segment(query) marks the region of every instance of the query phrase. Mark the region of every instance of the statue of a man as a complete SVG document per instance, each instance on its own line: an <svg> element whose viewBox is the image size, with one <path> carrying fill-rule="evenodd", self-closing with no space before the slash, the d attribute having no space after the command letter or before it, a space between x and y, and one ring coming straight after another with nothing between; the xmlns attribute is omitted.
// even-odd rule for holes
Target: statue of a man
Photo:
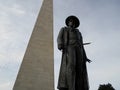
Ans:
<svg viewBox="0 0 120 90"><path fill-rule="evenodd" d="M77 28L80 24L79 19L75 16L69 16L68 18L67 16L66 22L65 20L66 26L61 29L58 36L57 41L58 45L58 49L62 51L62 58L60 70L58 82L58 87L56 87L60 90L89 90L88 76L87 74L86 61L90 62L92 61L88 59L85 52L83 44L82 36L80 32Z"/></svg>

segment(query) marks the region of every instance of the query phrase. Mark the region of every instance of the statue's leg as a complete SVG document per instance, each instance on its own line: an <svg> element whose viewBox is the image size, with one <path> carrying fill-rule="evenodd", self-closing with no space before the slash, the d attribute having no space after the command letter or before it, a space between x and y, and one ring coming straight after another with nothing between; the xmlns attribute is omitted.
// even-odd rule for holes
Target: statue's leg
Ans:
<svg viewBox="0 0 120 90"><path fill-rule="evenodd" d="M68 49L68 56L67 60L68 58L67 63L67 73L66 71L67 75L67 79L68 89L71 90L75 90L75 79L76 73L75 69L76 65L76 54L75 50L73 46L69 46Z"/></svg>

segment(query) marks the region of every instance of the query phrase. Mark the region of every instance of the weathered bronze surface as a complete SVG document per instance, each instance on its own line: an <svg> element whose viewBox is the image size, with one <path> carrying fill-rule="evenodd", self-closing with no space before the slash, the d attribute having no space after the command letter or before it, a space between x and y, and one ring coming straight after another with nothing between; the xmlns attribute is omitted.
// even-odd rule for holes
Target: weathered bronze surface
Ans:
<svg viewBox="0 0 120 90"><path fill-rule="evenodd" d="M60 90L89 90L88 76L87 74L86 61L90 62L92 61L88 59L85 52L84 47L83 41L81 33L77 28L80 24L79 19L75 16L69 16L66 20L66 26L61 29L58 36L57 41L58 45L58 49L62 51L62 58L60 70L58 83L58 87L56 87Z"/></svg>

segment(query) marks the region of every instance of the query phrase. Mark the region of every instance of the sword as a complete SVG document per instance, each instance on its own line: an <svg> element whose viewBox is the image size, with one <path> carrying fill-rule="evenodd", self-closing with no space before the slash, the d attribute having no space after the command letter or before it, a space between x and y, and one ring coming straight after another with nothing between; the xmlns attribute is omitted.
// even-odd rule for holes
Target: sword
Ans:
<svg viewBox="0 0 120 90"><path fill-rule="evenodd" d="M90 42L86 43L83 43L83 45L88 45L92 43Z"/></svg>

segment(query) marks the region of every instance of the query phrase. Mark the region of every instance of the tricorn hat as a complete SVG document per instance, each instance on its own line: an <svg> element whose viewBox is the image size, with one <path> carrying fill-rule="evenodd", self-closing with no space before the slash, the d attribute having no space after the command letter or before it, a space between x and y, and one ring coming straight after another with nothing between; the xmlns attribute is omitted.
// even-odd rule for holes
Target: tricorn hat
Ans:
<svg viewBox="0 0 120 90"><path fill-rule="evenodd" d="M73 16L68 16L65 21L66 25L68 26L69 21L73 20L75 23L75 28L77 28L80 24L80 23L79 19L75 16L71 15Z"/></svg>

